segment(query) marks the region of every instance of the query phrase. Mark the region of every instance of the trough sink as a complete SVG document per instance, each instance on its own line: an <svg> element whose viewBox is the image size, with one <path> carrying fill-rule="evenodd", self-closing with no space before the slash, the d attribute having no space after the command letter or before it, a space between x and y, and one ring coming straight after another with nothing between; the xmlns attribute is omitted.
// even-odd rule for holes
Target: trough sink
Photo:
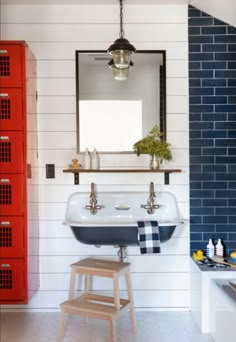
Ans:
<svg viewBox="0 0 236 342"><path fill-rule="evenodd" d="M159 227L160 240L162 243L168 241L172 236L177 225L181 223L178 207L175 197L170 192L158 192L154 198L154 203L160 207L153 210L153 213L148 213L147 209L140 207L147 204L150 194L146 192L119 192L114 193L108 192L98 193L96 197L97 203L101 208L94 214L88 208L90 197L89 193L76 192L71 195L68 200L64 224L70 227L76 239L84 244L97 245L129 246L134 245L138 245L137 221L158 221Z"/></svg>

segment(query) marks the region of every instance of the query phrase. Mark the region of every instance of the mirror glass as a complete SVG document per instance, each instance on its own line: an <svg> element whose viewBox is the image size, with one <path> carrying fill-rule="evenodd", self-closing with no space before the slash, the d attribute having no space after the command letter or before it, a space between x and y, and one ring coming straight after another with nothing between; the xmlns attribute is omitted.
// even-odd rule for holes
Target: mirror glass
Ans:
<svg viewBox="0 0 236 342"><path fill-rule="evenodd" d="M128 80L120 81L113 79L112 69L108 68L108 63L111 59L110 55L103 51L76 51L76 86L77 130L77 149L78 153L83 151L87 148L92 151L95 147L100 152L114 153L131 152L133 144L144 136L157 124L164 134L166 129L165 83L165 51L139 51L131 57L134 65L129 71Z"/></svg>

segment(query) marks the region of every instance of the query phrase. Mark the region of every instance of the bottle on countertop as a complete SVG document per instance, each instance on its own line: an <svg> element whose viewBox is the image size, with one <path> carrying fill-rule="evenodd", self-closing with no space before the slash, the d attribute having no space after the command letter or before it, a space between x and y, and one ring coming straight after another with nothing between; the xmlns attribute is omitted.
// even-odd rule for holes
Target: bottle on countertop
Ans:
<svg viewBox="0 0 236 342"><path fill-rule="evenodd" d="M223 256L224 254L224 247L222 243L222 240L220 239L218 239L216 246L216 256Z"/></svg>
<svg viewBox="0 0 236 342"><path fill-rule="evenodd" d="M99 167L99 158L96 148L94 148L94 149L91 156L91 168L94 169L98 169Z"/></svg>
<svg viewBox="0 0 236 342"><path fill-rule="evenodd" d="M211 238L210 238L206 248L206 256L210 258L212 258L215 254L215 247Z"/></svg>
<svg viewBox="0 0 236 342"><path fill-rule="evenodd" d="M83 168L86 169L90 169L91 165L90 156L88 148L86 148L84 153L83 160Z"/></svg>

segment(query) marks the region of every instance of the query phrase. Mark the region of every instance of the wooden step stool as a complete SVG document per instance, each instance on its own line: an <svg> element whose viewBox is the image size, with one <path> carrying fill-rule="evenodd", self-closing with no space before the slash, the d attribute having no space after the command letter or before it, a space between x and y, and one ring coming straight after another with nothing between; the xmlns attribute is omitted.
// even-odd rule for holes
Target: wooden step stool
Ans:
<svg viewBox="0 0 236 342"><path fill-rule="evenodd" d="M71 265L71 274L69 294L69 299L66 301L60 304L61 310L59 329L59 341L63 341L64 331L64 322L65 314L78 314L84 316L107 320L110 322L110 341L115 342L116 338L115 325L115 320L119 318L124 313L129 310L131 318L133 332L136 333L136 325L132 289L129 269L130 263L91 258L87 258ZM113 285L114 297L92 294L90 287L91 283L90 281L93 276L105 277L113 279ZM74 298L76 274L84 275L85 279L85 288L84 293L81 297ZM128 295L128 299L121 299L119 296L119 277L124 275L125 277Z"/></svg>

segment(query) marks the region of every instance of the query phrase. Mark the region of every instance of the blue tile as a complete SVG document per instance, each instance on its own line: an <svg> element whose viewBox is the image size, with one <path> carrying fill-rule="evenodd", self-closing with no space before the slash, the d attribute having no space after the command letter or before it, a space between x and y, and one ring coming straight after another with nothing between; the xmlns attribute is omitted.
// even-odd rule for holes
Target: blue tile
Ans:
<svg viewBox="0 0 236 342"><path fill-rule="evenodd" d="M189 52L200 52L201 50L201 45L199 44L190 44L189 47Z"/></svg>
<svg viewBox="0 0 236 342"><path fill-rule="evenodd" d="M214 157L212 156L190 156L190 164L213 164L214 162Z"/></svg>
<svg viewBox="0 0 236 342"><path fill-rule="evenodd" d="M218 78L231 78L235 77L236 79L236 70L216 70L215 73L215 77Z"/></svg>
<svg viewBox="0 0 236 342"><path fill-rule="evenodd" d="M226 69L226 62L216 62L210 61L212 62L203 62L202 65L202 69Z"/></svg>
<svg viewBox="0 0 236 342"><path fill-rule="evenodd" d="M236 96L229 96L228 99L228 103L231 104L236 104Z"/></svg>
<svg viewBox="0 0 236 342"><path fill-rule="evenodd" d="M214 42L217 43L236 43L236 35L218 35L214 36Z"/></svg>
<svg viewBox="0 0 236 342"><path fill-rule="evenodd" d="M236 156L234 157L228 156L230 157L223 157L217 156L216 159L216 163L230 164L234 164L235 163L236 165Z"/></svg>
<svg viewBox="0 0 236 342"><path fill-rule="evenodd" d="M193 198L199 198L203 199L208 198L212 198L214 195L214 191L206 190L191 190L190 188L190 197Z"/></svg>
<svg viewBox="0 0 236 342"><path fill-rule="evenodd" d="M190 114L189 117L190 122L196 122L194 121L199 122L201 121L201 114L197 113L192 113L194 114Z"/></svg>
<svg viewBox="0 0 236 342"><path fill-rule="evenodd" d="M228 184L230 189L236 189L236 181L234 182L229 182ZM235 211L236 213L236 210Z"/></svg>
<svg viewBox="0 0 236 342"><path fill-rule="evenodd" d="M188 16L191 17L200 17L200 11L195 8L189 8L188 11Z"/></svg>
<svg viewBox="0 0 236 342"><path fill-rule="evenodd" d="M189 39L189 43L192 44L209 44L213 43L213 36L205 36L199 35L201 36L194 35L190 35L188 39Z"/></svg>
<svg viewBox="0 0 236 342"><path fill-rule="evenodd" d="M222 138L221 141L222 139L227 137L227 132L225 131L220 131L208 130L204 130L206 131L202 131L202 138ZM217 145L220 146L226 146L224 145Z"/></svg>
<svg viewBox="0 0 236 342"><path fill-rule="evenodd" d="M203 206L218 207L226 207L227 205L227 200L225 199L214 199L213 195L210 199L203 199Z"/></svg>
<svg viewBox="0 0 236 342"><path fill-rule="evenodd" d="M227 83L225 79L203 79L202 82L202 87L211 87L226 86Z"/></svg>
<svg viewBox="0 0 236 342"><path fill-rule="evenodd" d="M214 177L214 173L193 173L190 175L190 179L195 181L199 180L204 181L210 181L208 180L214 181L215 175Z"/></svg>
<svg viewBox="0 0 236 342"><path fill-rule="evenodd" d="M191 242L192 241L201 241L202 239L202 233L195 233L191 232L190 235Z"/></svg>
<svg viewBox="0 0 236 342"><path fill-rule="evenodd" d="M199 79L189 79L189 86L192 87L200 87L201 84L201 80Z"/></svg>
<svg viewBox="0 0 236 342"><path fill-rule="evenodd" d="M190 139L197 139L201 138L201 131L190 131L189 134ZM191 114L190 115L191 117Z"/></svg>
<svg viewBox="0 0 236 342"><path fill-rule="evenodd" d="M236 44L228 44L228 51L231 52L236 51Z"/></svg>
<svg viewBox="0 0 236 342"><path fill-rule="evenodd" d="M202 44L202 52L226 52L227 50L227 44Z"/></svg>
<svg viewBox="0 0 236 342"><path fill-rule="evenodd" d="M197 70L195 69L200 70L201 68L201 62L189 62L189 70Z"/></svg>
<svg viewBox="0 0 236 342"><path fill-rule="evenodd" d="M232 155L236 156L236 147L232 148L228 148L228 155ZM236 135L236 132L235 133Z"/></svg>
<svg viewBox="0 0 236 342"><path fill-rule="evenodd" d="M229 207L227 208L217 208L216 216L217 215L235 215L236 218L236 214L235 207Z"/></svg>
<svg viewBox="0 0 236 342"><path fill-rule="evenodd" d="M217 104L221 103L222 104L226 104L227 102L227 96L203 96L202 101L203 99L203 104ZM204 88L202 89L206 89L208 88Z"/></svg>
<svg viewBox="0 0 236 342"><path fill-rule="evenodd" d="M228 24L216 18L214 18L214 25L221 26L219 25L224 26L228 26Z"/></svg>
<svg viewBox="0 0 236 342"><path fill-rule="evenodd" d="M190 122L189 127L190 125L190 130L212 130L213 128L213 123L211 122Z"/></svg>
<svg viewBox="0 0 236 342"><path fill-rule="evenodd" d="M190 108L190 112L194 112L196 113L203 112L207 113L215 111L214 110L214 109L213 105L190 105L189 108ZM222 110L218 110L219 111L221 112L225 110L223 108ZM220 109L220 106L227 106L225 105L218 105ZM228 105L227 107L229 110L229 106L233 106L232 105ZM233 111L233 107L232 110L230 111ZM235 110L236 112L236 107ZM228 109L227 111L229 111Z"/></svg>
<svg viewBox="0 0 236 342"><path fill-rule="evenodd" d="M227 149L225 148L219 148L215 147L213 148L204 148L202 149L203 155L226 155L227 153Z"/></svg>
<svg viewBox="0 0 236 342"><path fill-rule="evenodd" d="M212 26L213 24L213 18L209 17L205 18L204 17L201 17L197 18L190 18L188 21L189 26Z"/></svg>
<svg viewBox="0 0 236 342"><path fill-rule="evenodd" d="M190 142L191 147L198 147L209 146L213 146L214 144L214 140L212 139L191 139Z"/></svg>
<svg viewBox="0 0 236 342"><path fill-rule="evenodd" d="M227 216L203 216L203 223L227 223L228 221L228 220Z"/></svg>
<svg viewBox="0 0 236 342"><path fill-rule="evenodd" d="M236 62L228 62L228 69L236 69Z"/></svg>
<svg viewBox="0 0 236 342"><path fill-rule="evenodd" d="M192 95L214 95L214 89L209 87L210 88L203 88L195 87L191 87L189 90L189 94Z"/></svg>
<svg viewBox="0 0 236 342"><path fill-rule="evenodd" d="M229 53L215 53L215 60L224 60L229 61L229 60L233 61L236 60L236 53L232 52L227 52ZM236 36L235 37L236 39Z"/></svg>
<svg viewBox="0 0 236 342"><path fill-rule="evenodd" d="M228 205L231 206L236 206L236 199L229 199L228 201Z"/></svg>
<svg viewBox="0 0 236 342"><path fill-rule="evenodd" d="M222 34L226 34L226 27L221 26L217 27L219 26L212 26L208 27L201 27L201 32L203 35L208 34L208 35L212 34L215 35Z"/></svg>
<svg viewBox="0 0 236 342"><path fill-rule="evenodd" d="M216 139L215 142L215 146L219 147L222 146L236 146L236 137L235 139ZM227 132L225 131L221 131L224 132L225 136L225 138L226 138L226 134ZM235 171L236 173L236 170Z"/></svg>
<svg viewBox="0 0 236 342"><path fill-rule="evenodd" d="M191 207L198 206L196 207L201 206L202 200L200 199L190 199L190 205Z"/></svg>
<svg viewBox="0 0 236 342"><path fill-rule="evenodd" d="M202 99L201 96L189 96L189 103L192 104L201 104L202 103Z"/></svg>
<svg viewBox="0 0 236 342"><path fill-rule="evenodd" d="M228 167L228 171L231 172L236 173L236 165L229 165ZM235 178L236 180L236 175ZM236 146L235 144L234 146Z"/></svg>
<svg viewBox="0 0 236 342"><path fill-rule="evenodd" d="M236 190L226 190L228 191L220 190L216 190L215 195L216 198L222 198L235 199L236 197Z"/></svg>
<svg viewBox="0 0 236 342"><path fill-rule="evenodd" d="M232 86L232 87L236 86L236 79L228 79L228 86Z"/></svg>
<svg viewBox="0 0 236 342"><path fill-rule="evenodd" d="M227 114L225 113L211 113L207 114L202 114L202 121L227 121ZM213 136L216 137L217 137L217 135ZM216 132L217 134L217 131L213 131Z"/></svg>
<svg viewBox="0 0 236 342"><path fill-rule="evenodd" d="M225 225L216 225L216 231L219 232L226 232L224 231L231 232L235 232L236 234L236 225L231 225L227 224Z"/></svg>
<svg viewBox="0 0 236 342"><path fill-rule="evenodd" d="M203 237L204 241L207 241L208 244L209 239L212 238L215 244L219 238L224 241L226 238L227 240L227 233L221 233L219 236L219 233L215 233L211 234L207 233L205 234L204 232Z"/></svg>
<svg viewBox="0 0 236 342"><path fill-rule="evenodd" d="M191 35L200 35L200 27L189 27L188 30L188 34Z"/></svg>
<svg viewBox="0 0 236 342"><path fill-rule="evenodd" d="M202 216L190 216L190 220L191 224L201 224L202 222Z"/></svg>
<svg viewBox="0 0 236 342"><path fill-rule="evenodd" d="M227 189L227 182L203 182L203 189L209 189L207 190L214 189Z"/></svg>
<svg viewBox="0 0 236 342"><path fill-rule="evenodd" d="M235 139L235 131L231 130L233 131L229 131L228 134L228 138L231 139Z"/></svg>
<svg viewBox="0 0 236 342"><path fill-rule="evenodd" d="M215 91L215 95L236 95L236 86L235 88L229 87L226 87L222 88L216 88Z"/></svg>
<svg viewBox="0 0 236 342"><path fill-rule="evenodd" d="M192 146L190 149L190 153L192 156L197 155L198 156L202 154L201 152L201 148L194 148ZM190 141L190 146L191 146L191 142Z"/></svg>
<svg viewBox="0 0 236 342"><path fill-rule="evenodd" d="M232 243L232 241L236 241L236 233L229 233L229 239Z"/></svg>
<svg viewBox="0 0 236 342"><path fill-rule="evenodd" d="M215 111L218 112L236 112L236 105L224 105L216 104L215 107Z"/></svg>
<svg viewBox="0 0 236 342"><path fill-rule="evenodd" d="M228 121L236 121L236 113L229 113L227 114L228 118ZM232 97L227 97L230 98Z"/></svg>
<svg viewBox="0 0 236 342"><path fill-rule="evenodd" d="M217 181L217 177L218 173L223 174L221 173L226 173L226 165L224 165L220 164L220 165L213 164L211 165L203 165L202 168L202 172L214 172L216 173L215 175Z"/></svg>
<svg viewBox="0 0 236 342"><path fill-rule="evenodd" d="M198 189L202 189L202 182L200 181L190 181L190 185L191 189L195 190Z"/></svg>
<svg viewBox="0 0 236 342"><path fill-rule="evenodd" d="M213 53L189 53L189 61L212 61L213 59Z"/></svg>
<svg viewBox="0 0 236 342"><path fill-rule="evenodd" d="M215 125L215 129L221 129L219 130L225 129L223 130L231 129L229 130L234 129L236 129L236 122L232 122L233 121L229 122L216 122Z"/></svg>
<svg viewBox="0 0 236 342"><path fill-rule="evenodd" d="M210 224L206 225L206 224L197 225L191 224L191 231L194 232L214 232L215 230L215 226L214 224Z"/></svg>
<svg viewBox="0 0 236 342"><path fill-rule="evenodd" d="M199 242L191 242L190 245L190 254L192 254L192 252L197 251L195 250L202 249L202 250L206 249L206 242L201 242L197 241Z"/></svg>
<svg viewBox="0 0 236 342"><path fill-rule="evenodd" d="M190 70L189 73L189 77L192 78L213 78L213 71L211 70L195 71Z"/></svg>
<svg viewBox="0 0 236 342"><path fill-rule="evenodd" d="M216 176L216 180L219 181L231 181L236 180L236 175L233 171L232 169L229 173L221 173L214 175ZM230 166L229 167L230 169Z"/></svg>
<svg viewBox="0 0 236 342"><path fill-rule="evenodd" d="M227 29L227 33L230 34L236 34L236 27L228 26Z"/></svg>
<svg viewBox="0 0 236 342"><path fill-rule="evenodd" d="M229 216L229 223L236 223L236 216Z"/></svg>

